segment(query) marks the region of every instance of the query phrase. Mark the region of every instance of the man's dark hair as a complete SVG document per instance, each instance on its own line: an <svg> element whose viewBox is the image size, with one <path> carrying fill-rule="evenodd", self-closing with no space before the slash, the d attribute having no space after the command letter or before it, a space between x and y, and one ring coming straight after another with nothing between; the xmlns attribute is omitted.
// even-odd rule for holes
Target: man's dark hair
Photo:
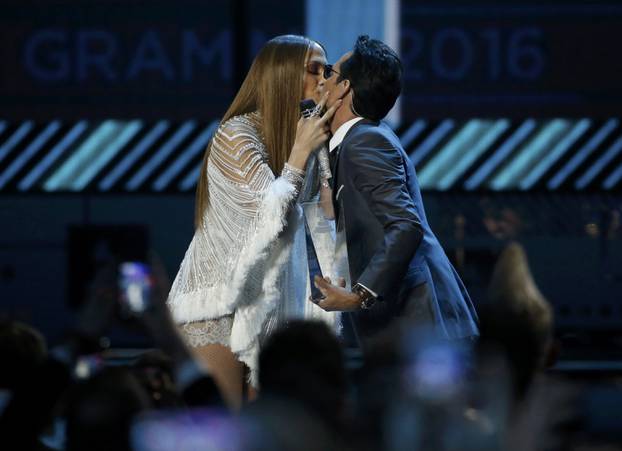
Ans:
<svg viewBox="0 0 622 451"><path fill-rule="evenodd" d="M0 389L4 388L13 390L38 368L37 367L43 363L47 355L46 342L41 333L26 324L15 321L0 321L0 357L4 363L3 369L0 373Z"/></svg>
<svg viewBox="0 0 622 451"><path fill-rule="evenodd" d="M151 408L148 395L127 367L110 367L103 370L92 378L79 383L72 387L67 395L66 412L66 436L67 440L66 451L81 451L85 450L100 451L116 450L123 451L131 451L130 436L132 423L136 415Z"/></svg>
<svg viewBox="0 0 622 451"><path fill-rule="evenodd" d="M354 92L353 97L353 105L354 113L363 117L373 120L378 121L384 118L392 108L401 92L402 76L402 64L395 51L379 40L371 39L366 35L358 37L351 56L340 65L341 79L348 79Z"/></svg>
<svg viewBox="0 0 622 451"><path fill-rule="evenodd" d="M339 341L326 324L316 321L306 321L294 320L273 333L262 348L259 358L259 379L262 395L276 396L299 403L313 413L327 419L331 418L338 413L345 399L346 379L343 356Z"/></svg>

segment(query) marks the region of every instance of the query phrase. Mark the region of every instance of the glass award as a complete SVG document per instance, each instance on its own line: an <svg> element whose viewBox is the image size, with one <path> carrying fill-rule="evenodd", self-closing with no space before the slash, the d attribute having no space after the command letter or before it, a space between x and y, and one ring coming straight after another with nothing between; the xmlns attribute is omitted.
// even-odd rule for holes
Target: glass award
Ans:
<svg viewBox="0 0 622 451"><path fill-rule="evenodd" d="M334 215L331 202L309 201L301 204L303 209L307 239L307 255L309 262L311 281L315 275L326 276L330 278L335 285L340 277L346 279L346 288L351 289L345 232L342 211L339 223L333 219ZM341 225L338 231L337 224Z"/></svg>

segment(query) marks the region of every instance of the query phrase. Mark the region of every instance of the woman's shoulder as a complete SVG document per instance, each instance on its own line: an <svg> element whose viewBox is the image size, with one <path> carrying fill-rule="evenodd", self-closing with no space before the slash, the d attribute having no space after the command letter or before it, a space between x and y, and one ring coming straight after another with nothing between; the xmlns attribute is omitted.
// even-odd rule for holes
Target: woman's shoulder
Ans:
<svg viewBox="0 0 622 451"><path fill-rule="evenodd" d="M263 159L266 157L265 145L261 131L259 113L246 113L248 114L239 115L232 117L222 123L219 127L212 142L212 152L223 153L239 157L240 153L246 153L251 152Z"/></svg>
<svg viewBox="0 0 622 451"><path fill-rule="evenodd" d="M261 118L259 112L253 112L234 116L223 122L219 127L217 133L226 136L230 141L246 140L250 140L262 142L261 131Z"/></svg>

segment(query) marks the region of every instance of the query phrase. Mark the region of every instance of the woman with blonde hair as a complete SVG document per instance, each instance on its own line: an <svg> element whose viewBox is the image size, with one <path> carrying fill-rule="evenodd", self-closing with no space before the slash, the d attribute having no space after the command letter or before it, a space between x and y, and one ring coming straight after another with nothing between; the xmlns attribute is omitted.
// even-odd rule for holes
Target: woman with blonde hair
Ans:
<svg viewBox="0 0 622 451"><path fill-rule="evenodd" d="M273 38L261 49L206 151L196 193L195 232L169 294L168 305L187 342L213 375L229 405L236 410L242 401L244 364L250 369L251 385L256 386L256 365L260 343L285 318L305 307L308 275L301 263L305 262L304 239L300 207L296 204L305 175L305 170L310 154L328 140L328 123L338 105L333 106L322 116L300 119L300 101L312 97L323 107L327 97L320 99L326 55L321 45L303 36L287 35Z"/></svg>

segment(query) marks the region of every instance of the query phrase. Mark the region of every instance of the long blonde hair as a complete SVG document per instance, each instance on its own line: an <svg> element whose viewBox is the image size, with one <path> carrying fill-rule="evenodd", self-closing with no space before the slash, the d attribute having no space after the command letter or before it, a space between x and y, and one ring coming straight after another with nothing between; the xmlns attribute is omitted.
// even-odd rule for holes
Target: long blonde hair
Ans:
<svg viewBox="0 0 622 451"><path fill-rule="evenodd" d="M269 166L276 175L281 170L288 159L294 142L299 114L299 104L303 92L306 58L315 42L305 37L296 35L284 35L273 38L266 43L254 60L246 77L235 98L221 120L221 125L232 117L260 110L262 117L262 132L269 159ZM199 228L203 221L203 214L208 204L208 189L207 166L211 142L204 155L200 176L197 186L195 204L195 227Z"/></svg>

